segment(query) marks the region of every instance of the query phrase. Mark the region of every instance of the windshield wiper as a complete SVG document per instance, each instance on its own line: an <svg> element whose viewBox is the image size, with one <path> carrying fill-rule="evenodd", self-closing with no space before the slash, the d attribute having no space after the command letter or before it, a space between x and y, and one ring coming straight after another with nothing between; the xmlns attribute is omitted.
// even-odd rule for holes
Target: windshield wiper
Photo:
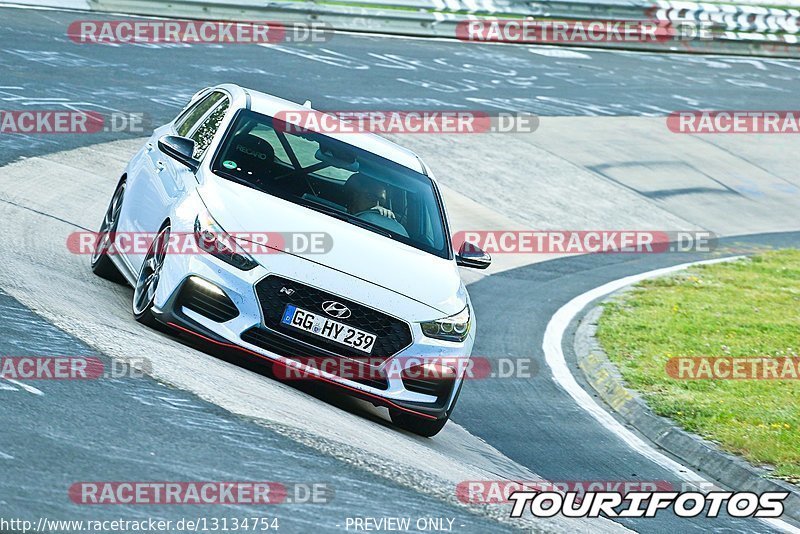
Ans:
<svg viewBox="0 0 800 534"><path fill-rule="evenodd" d="M387 229L373 223L358 218L350 214L336 209L310 199L306 199L300 198L301 203L305 206L336 218L375 232L393 239L395 238L395 234Z"/></svg>

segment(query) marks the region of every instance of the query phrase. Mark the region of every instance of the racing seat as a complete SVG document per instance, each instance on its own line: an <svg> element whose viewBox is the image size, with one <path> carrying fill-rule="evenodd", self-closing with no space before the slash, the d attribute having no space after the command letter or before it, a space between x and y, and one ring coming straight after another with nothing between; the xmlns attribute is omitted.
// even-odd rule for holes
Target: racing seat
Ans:
<svg viewBox="0 0 800 534"><path fill-rule="evenodd" d="M267 141L257 136L249 134L238 134L232 141L227 153L227 159L234 161L238 165L237 173L243 178L257 181L261 181L270 178L274 171L274 149Z"/></svg>

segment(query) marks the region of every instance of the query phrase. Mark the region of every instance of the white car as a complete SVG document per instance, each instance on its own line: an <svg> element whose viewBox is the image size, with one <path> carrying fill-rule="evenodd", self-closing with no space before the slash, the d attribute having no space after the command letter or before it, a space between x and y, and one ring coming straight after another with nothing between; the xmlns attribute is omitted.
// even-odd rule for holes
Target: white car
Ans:
<svg viewBox="0 0 800 534"><path fill-rule="evenodd" d="M475 335L474 313L457 265L486 269L491 259L476 247L453 250L444 205L431 171L415 154L371 133L328 133L288 127L275 118L288 111L307 111L311 108L227 83L198 92L174 121L157 129L129 163L117 187L99 231L91 268L97 275L134 286L133 313L137 321L164 326L202 342L269 360L274 366L344 388L348 393L387 408L395 425L421 435L433 436L444 426L454 407L468 366L457 363L470 357ZM307 242L316 238L317 250L287 246L290 241ZM140 236L151 236L142 249Z"/></svg>

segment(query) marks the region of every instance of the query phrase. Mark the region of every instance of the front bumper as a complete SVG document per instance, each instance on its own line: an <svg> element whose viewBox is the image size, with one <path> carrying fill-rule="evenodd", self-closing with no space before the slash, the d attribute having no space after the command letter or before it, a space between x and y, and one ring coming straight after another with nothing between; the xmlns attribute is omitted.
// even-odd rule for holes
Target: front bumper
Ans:
<svg viewBox="0 0 800 534"><path fill-rule="evenodd" d="M380 384L365 380L324 372L324 367L303 365L284 345L261 342L247 336L247 342L241 336L256 328L273 332L266 324L256 289L258 283L270 274L289 278L286 274L270 271L261 266L246 272L240 271L209 255L202 254L186 256L171 256L165 265L156 297L154 312L157 319L183 335L193 338L197 341L220 349L242 353L287 369L301 372L302 376L341 388L349 394L390 409L401 410L427 419L439 419L449 415L464 376L462 371L467 367L459 363L459 375L436 395L422 393L406 383L397 371L402 368L426 362L459 361L463 363L469 358L474 339L474 326L464 343L441 341L424 336L418 323L409 321L412 340L410 344L377 367L378 372L391 369ZM213 319L186 306L184 289L191 278L198 278L221 289L236 309L235 317L220 315ZM371 303L383 298L396 302L401 297L393 295L375 296ZM318 272L313 275L308 277L319 281ZM339 295L342 291L335 292L325 288L327 292ZM355 300L349 294L341 299ZM334 281L333 286L344 287ZM301 278L296 273L293 279Z"/></svg>

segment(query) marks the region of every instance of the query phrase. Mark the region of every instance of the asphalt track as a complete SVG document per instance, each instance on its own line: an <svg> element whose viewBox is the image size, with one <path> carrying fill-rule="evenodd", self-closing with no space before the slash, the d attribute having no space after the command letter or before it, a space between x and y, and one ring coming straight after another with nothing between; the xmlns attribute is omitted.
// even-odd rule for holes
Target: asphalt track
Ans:
<svg viewBox="0 0 800 534"><path fill-rule="evenodd" d="M326 482L336 489L330 505L283 506L275 510L289 532L308 530L309 524L336 531L347 516L423 516L456 518L456 531L477 532L509 529L512 523L494 521L506 512L481 505L469 511L457 505L453 490L457 481L480 479L618 480L677 481L675 476L645 459L596 422L554 383L540 353L545 324L559 307L578 294L620 277L707 256L682 254L572 257L526 265L531 259L499 260L501 268L469 285L480 325L475 355L534 358L538 373L531 379L475 381L466 386L451 424L433 441L414 438L383 424L381 412L335 395L291 387L183 345L134 324L127 309L131 291L102 282L88 274L86 257L71 256L62 246L67 232L96 226L119 170L139 139L57 153L126 136L109 132L88 136L3 136L0 165L27 157L0 171L0 211L5 226L0 263L0 287L20 302L0 294L2 354L98 353L118 358L146 355L153 361L155 379L101 381L87 385L37 384L40 394L13 384L2 383L3 430L0 434L0 504L3 515L96 518L186 515L179 509L76 507L66 499L66 487L78 480L230 479ZM121 47L74 45L64 34L75 13L1 9L0 64L4 74L0 94L3 109L55 107L146 112L152 126L169 120L197 87L229 80L296 100L311 98L320 109L510 108L555 116L642 116L689 108L791 109L796 103L798 62L486 46L337 35L321 49L277 47ZM479 194L464 186L461 170L476 163L441 154L448 147L461 157L457 140L435 140L434 166L448 190L448 205L463 228L489 224L587 228L575 213L593 208L579 193L544 216L526 213L527 206L504 202L499 185L521 186L506 175ZM657 221L666 229L708 227L702 219L703 203L682 196L680 207L642 202L635 192L616 192L633 221ZM664 514L653 520L625 521L623 526L642 532L694 531L749 532L771 530L762 523L722 518L714 521L683 520ZM785 187L780 198L761 194L757 203L769 205L770 216L751 208L757 230L796 230L797 192ZM799 244L795 233L735 238L725 253ZM522 525L551 531L614 530L614 523L541 521ZM536 148L516 139L462 141L498 157L497 145L524 156ZM776 176L790 180L780 157L760 165ZM742 221L732 214L716 232L735 233ZM622 212L608 217L610 227L633 223ZM202 515L234 515L238 510L203 510ZM560 173L588 172L584 161ZM562 148L544 147L551 156Z"/></svg>
<svg viewBox="0 0 800 534"><path fill-rule="evenodd" d="M400 484L356 468L239 417L234 417L217 406L155 381L133 377L113 380L98 380L75 387L69 383L28 386L30 390L4 380L0 385L3 411L3 429L0 450L14 459L3 458L0 485L0 508L3 518L100 519L130 519L198 517L195 509L177 512L169 507L120 506L101 510L75 506L66 496L65 488L77 481L108 480L174 480L279 481L325 485L329 503L286 504L257 511L260 517L280 517L281 528L290 532L315 531L332 532L341 530L347 516L405 516L408 510L424 510L429 517L453 519L456 526L466 525L490 532L503 531L497 524L435 499L427 499ZM102 357L99 353L42 320L5 294L0 294L0 312L3 318L3 337L0 348L3 354L42 356L65 354ZM204 506L203 517L253 517L253 506ZM302 499L307 494L300 489L296 495Z"/></svg>
<svg viewBox="0 0 800 534"><path fill-rule="evenodd" d="M259 88L289 100L311 99L317 109L451 109L525 111L547 116L658 116L679 109L792 109L796 104L796 81L800 63L785 60L572 50L563 48L469 45L457 42L334 34L327 43L312 45L229 46L160 44L115 46L73 43L67 36L67 25L75 20L115 18L97 14L3 9L0 97L5 106L65 108L145 113L150 127L171 120L197 88L226 81ZM80 136L19 137L3 142L3 161L85 145L88 141ZM118 139L120 134L106 133L93 136L95 142Z"/></svg>

